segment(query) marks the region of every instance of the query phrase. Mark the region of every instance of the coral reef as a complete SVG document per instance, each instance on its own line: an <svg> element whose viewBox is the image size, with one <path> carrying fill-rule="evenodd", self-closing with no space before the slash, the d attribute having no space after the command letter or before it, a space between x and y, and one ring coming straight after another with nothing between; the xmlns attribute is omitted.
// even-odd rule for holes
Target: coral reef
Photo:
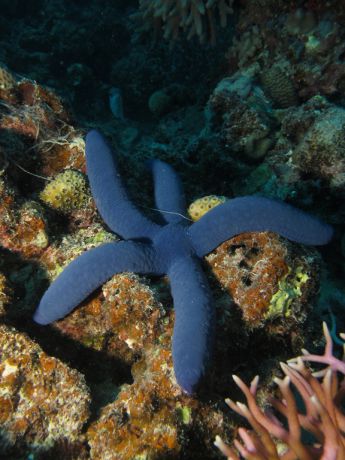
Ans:
<svg viewBox="0 0 345 460"><path fill-rule="evenodd" d="M83 437L79 435L67 442L57 437L49 446L49 452L60 452L74 451L84 458L100 458L102 448L109 458L132 459L139 455L179 457L184 450L189 451L198 437L203 438L207 455L212 456L211 442L223 420L222 412L210 403L205 403L183 395L175 382L170 350L174 317L171 307L172 302L166 282L149 281L129 273L123 273L112 278L98 291L65 319L54 324L53 328L65 339L72 340L91 352L100 353L118 361L118 371L122 376L127 366L131 366L134 382L121 385L121 379L116 384L117 392L106 398L106 405L88 427L87 440L91 454L85 454ZM23 298L37 299L21 309L11 309L11 317L19 321L20 315L28 315L38 299L35 290L42 291L44 283L53 281L68 263L86 250L118 239L99 224L99 219L92 206L83 206L79 209L64 208L62 223L51 205L37 202L56 180L72 173L79 185L73 189L78 196L85 197L84 164L84 147L80 133L65 121L62 126L58 120L54 125L54 109L59 115L66 112L59 104L55 105L53 96L43 102L42 96L37 97L29 114L27 103L15 100L2 113L3 128L7 134L2 145L6 155L2 177L0 225L2 246L24 258L24 262L34 261L39 264L41 272L37 273L34 267L25 267L18 260L14 267L23 271L17 278L11 275L15 291L24 276L26 289L33 289ZM258 344L261 336L255 336L255 331L266 327L265 334L279 341L282 336L296 344L303 343L302 333L304 321L316 289L318 260L313 251L295 247L270 234L253 233L234 238L218 248L208 259L217 280L231 296L217 298L215 306L219 314L220 335L236 337L242 354L247 350L250 333ZM232 341L224 338L221 349L217 348L217 367L233 347ZM2 297L5 316L8 303L12 299L6 272ZM235 310L228 325L232 296L244 321L239 329ZM28 451L28 444L22 445L16 437L11 448L16 452ZM28 93L43 94L36 83L26 82ZM226 385L218 373L213 382L221 388ZM261 302L261 285L266 285L265 306ZM242 80L238 91L246 91L246 82ZM51 117L47 126L40 121L47 116ZM9 117L15 114L15 123L9 124ZM42 230L47 239L37 238ZM51 181L43 180L35 176L47 176ZM253 280L252 293L247 280ZM43 125L38 135L35 127ZM35 221L43 223L41 231ZM255 308L250 309L250 303L253 299ZM37 246L37 239L46 243ZM21 89L17 88L14 94L20 94ZM20 170L14 162L25 168ZM13 336L19 333L11 329ZM206 178L210 169L205 169ZM225 426L224 433L230 430Z"/></svg>
<svg viewBox="0 0 345 460"><path fill-rule="evenodd" d="M342 343L336 331L344 330L345 220L344 148L343 144L345 93L344 3L336 0L249 0L223 3L226 26L221 28L219 1L139 2L132 0L74 2L51 0L10 1L2 10L0 18L0 391L11 391L11 406L6 402L0 406L0 457L8 459L66 460L163 458L201 460L221 458L221 454L212 444L217 433L228 445L238 436L243 454L247 440L257 441L253 432L241 429L243 419L221 403L227 394L235 401L244 396L229 377L234 372L249 382L255 374L261 374L255 397L265 421L272 394L278 408L283 408L282 393L273 380L281 363L301 353L301 348L321 349L320 319L328 321L334 343ZM85 133L94 128L103 131L117 151L120 169L140 210L156 219L157 211L153 210L151 180L144 165L146 159L158 158L172 165L181 176L188 203L195 197L259 195L281 199L320 217L336 227L335 239L325 252L299 246L267 233L248 233L224 242L203 262L212 291L216 316L216 339L213 362L196 398L184 396L175 382L170 348L175 315L168 281L125 273L114 276L67 317L45 329L34 325L31 317L44 291L70 262L87 250L119 239L103 225L92 201L74 209L59 210L41 199L44 190L68 170L83 180L74 191L85 198ZM330 380L310 376L300 362L297 370L289 367L306 384L325 389ZM263 439L278 459L288 447L269 435ZM111 112L112 88L123 101L125 120ZM315 433L324 426L312 402ZM336 444L339 436L330 430L326 436ZM301 438L310 450L312 438ZM282 422L288 421L279 411L274 413ZM24 428L28 412L32 428ZM12 366L13 356L20 364L16 371ZM331 371L331 384L335 388L335 371ZM36 382L40 393L31 393ZM190 10L197 4L206 10ZM321 440L315 455L321 456ZM77 397L85 398L78 409Z"/></svg>

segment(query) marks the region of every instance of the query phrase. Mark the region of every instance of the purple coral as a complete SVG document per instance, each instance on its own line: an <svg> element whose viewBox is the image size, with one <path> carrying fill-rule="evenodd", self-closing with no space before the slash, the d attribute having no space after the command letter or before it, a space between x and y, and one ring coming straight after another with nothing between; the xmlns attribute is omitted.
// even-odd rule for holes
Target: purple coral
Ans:
<svg viewBox="0 0 345 460"><path fill-rule="evenodd" d="M303 349L303 355L291 360L286 364L281 362L281 367L285 375L283 379L275 378L274 382L278 385L283 399L269 398L269 402L276 413L278 417L271 411L261 409L256 400L259 377L254 377L249 388L238 376L232 376L235 382L244 394L247 400L247 405L226 398L226 403L236 412L246 418L254 431L250 431L244 428L237 430L242 442L235 438L234 445L236 450L226 445L218 435L215 444L228 459L233 460L245 459L260 460L277 460L281 459L290 460L341 460L345 458L345 416L341 409L345 393L345 357L341 360L333 356L333 345L331 336L325 323L323 323L323 330L326 341L324 354L320 356L309 353ZM310 369L305 366L304 361L326 364L326 368L318 372L312 373ZM298 406L294 393L290 386L292 382L305 406L303 412ZM308 432L316 441L310 444L305 443L302 436L303 432ZM338 371L342 376L341 381L338 377ZM280 445L283 444L283 452Z"/></svg>

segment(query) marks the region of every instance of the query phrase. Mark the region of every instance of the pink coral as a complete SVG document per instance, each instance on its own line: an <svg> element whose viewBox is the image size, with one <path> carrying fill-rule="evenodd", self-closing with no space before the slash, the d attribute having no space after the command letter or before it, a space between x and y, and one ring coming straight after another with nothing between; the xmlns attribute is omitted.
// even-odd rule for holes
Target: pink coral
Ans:
<svg viewBox="0 0 345 460"><path fill-rule="evenodd" d="M326 342L325 350L322 356L311 354L303 349L303 355L291 360L286 364L281 362L281 367L285 375L283 379L275 378L274 381L278 386L282 395L282 400L271 397L269 401L272 407L276 410L277 416L271 412L262 410L259 406L256 399L259 377L255 377L249 387L237 376L233 376L235 382L247 398L247 405L227 399L226 403L236 412L246 418L254 431L249 431L244 428L240 428L238 433L243 443L236 439L234 445L238 452L226 445L220 437L216 438L215 444L229 460L240 460L239 454L245 459L260 460L311 460L315 459L328 460L341 460L345 458L345 417L341 409L341 405L345 392L345 357L341 360L334 356L332 339L325 323L323 329ZM326 364L326 368L318 372L312 373L310 369L305 366L304 361ZM304 411L300 409L289 383L293 384L304 404ZM302 438L303 431L308 433L317 441L311 444L305 444ZM338 371L342 376L341 381L337 376ZM285 423L280 422L285 418Z"/></svg>

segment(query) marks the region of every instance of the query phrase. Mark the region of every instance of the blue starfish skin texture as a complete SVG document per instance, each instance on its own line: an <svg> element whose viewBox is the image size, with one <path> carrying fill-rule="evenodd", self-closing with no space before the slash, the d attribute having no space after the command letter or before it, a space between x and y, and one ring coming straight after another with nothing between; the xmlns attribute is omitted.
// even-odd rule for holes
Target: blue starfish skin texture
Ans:
<svg viewBox="0 0 345 460"><path fill-rule="evenodd" d="M156 205L164 224L155 223L144 216L129 199L119 173L115 157L101 134L94 130L86 135L86 164L91 190L99 212L109 228L124 240L105 244L85 252L68 265L46 291L34 315L34 319L37 323L45 325L64 317L97 288L117 273L127 271L142 274L167 275L170 281L175 313L175 321L172 342L172 351L174 370L177 381L184 391L192 394L204 373L211 354L215 322L211 292L200 259L226 240L243 232L272 231L296 242L312 245L323 245L330 241L333 231L330 226L307 214L287 204L258 196L250 196L232 199L214 208L191 226L183 216L186 212L185 201L179 177L169 165L159 160L151 160L149 165L153 175Z"/></svg>

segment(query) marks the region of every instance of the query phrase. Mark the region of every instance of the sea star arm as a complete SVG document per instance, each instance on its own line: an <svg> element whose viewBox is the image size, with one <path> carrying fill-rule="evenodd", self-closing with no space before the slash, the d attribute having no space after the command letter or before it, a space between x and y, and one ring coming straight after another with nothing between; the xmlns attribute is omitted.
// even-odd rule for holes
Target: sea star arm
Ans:
<svg viewBox="0 0 345 460"><path fill-rule="evenodd" d="M151 238L160 227L152 222L140 213L130 200L121 179L115 157L102 135L97 130L91 130L86 137L86 163L88 176L92 193L98 209L103 219L112 230L125 239L136 238Z"/></svg>
<svg viewBox="0 0 345 460"><path fill-rule="evenodd" d="M172 343L172 352L175 375L178 383L188 394L192 393L203 374L211 351L214 327L214 311L212 307L212 298L206 277L202 270L200 263L196 258L184 257L175 262L168 271L174 303L175 319Z"/></svg>
<svg viewBox="0 0 345 460"><path fill-rule="evenodd" d="M164 162L159 160L149 160L148 165L153 175L154 183L155 202L157 207L161 212L161 214L166 223L177 223L181 221L186 214L186 207L185 198L180 178L179 177L171 166Z"/></svg>
<svg viewBox="0 0 345 460"><path fill-rule="evenodd" d="M314 217L285 203L262 197L254 196L249 196L232 199L212 209L190 227L188 232L195 250L199 257L206 255L227 239L244 232L265 231L275 232L293 241L309 245L323 245L328 243L333 236L333 228Z"/></svg>
<svg viewBox="0 0 345 460"><path fill-rule="evenodd" d="M51 285L45 293L34 315L34 319L37 323L45 325L64 317L76 307L82 301L97 288L109 279L113 274L128 271L145 274L162 274L157 267L155 252L151 245L129 241L122 241L117 243L107 243L83 253L68 265Z"/></svg>

